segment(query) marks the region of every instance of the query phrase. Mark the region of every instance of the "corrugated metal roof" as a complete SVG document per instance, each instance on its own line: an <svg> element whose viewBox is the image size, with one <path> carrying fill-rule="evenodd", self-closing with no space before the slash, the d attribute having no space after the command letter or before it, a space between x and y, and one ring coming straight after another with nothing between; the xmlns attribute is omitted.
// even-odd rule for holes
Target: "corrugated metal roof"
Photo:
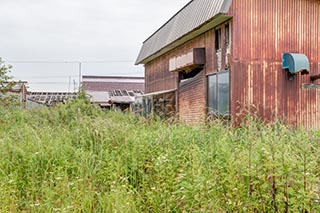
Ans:
<svg viewBox="0 0 320 213"><path fill-rule="evenodd" d="M140 97L144 94L143 91L139 90L130 90L132 91L124 90L114 90L109 93L111 102L114 103L132 103L137 99L135 98Z"/></svg>
<svg viewBox="0 0 320 213"><path fill-rule="evenodd" d="M125 77L103 76L83 76L82 79L82 86L85 91L103 91L124 90L140 90L144 91L144 78L142 77Z"/></svg>
<svg viewBox="0 0 320 213"><path fill-rule="evenodd" d="M35 102L40 104L44 104L48 106L52 106L58 103L62 103L70 99L76 99L77 97L77 93L65 92L30 92L27 96L27 100L30 102Z"/></svg>
<svg viewBox="0 0 320 213"><path fill-rule="evenodd" d="M172 92L174 92L178 89L173 89L169 90L159 91L157 92L145 94L142 96L147 97L148 97L156 95L164 94Z"/></svg>
<svg viewBox="0 0 320 213"><path fill-rule="evenodd" d="M158 52L165 47L196 29L219 14L223 14L227 13L231 4L232 0L192 0L159 29L144 42L137 59L135 64L139 64L149 57Z"/></svg>
<svg viewBox="0 0 320 213"><path fill-rule="evenodd" d="M82 78L84 81L89 80L95 79L104 80L113 80L111 81L118 80L124 81L127 80L135 80L144 82L144 77L127 76L99 76L87 75L83 75Z"/></svg>
<svg viewBox="0 0 320 213"><path fill-rule="evenodd" d="M140 90L115 90L111 91L104 92L98 91L87 91L87 96L88 94L90 98L90 102L98 104L102 106L111 106L110 102L113 103L130 103L134 102L137 97L141 97L144 93Z"/></svg>
<svg viewBox="0 0 320 213"><path fill-rule="evenodd" d="M107 103L110 99L109 92L99 91L89 91L85 92L90 96L90 101L94 103Z"/></svg>

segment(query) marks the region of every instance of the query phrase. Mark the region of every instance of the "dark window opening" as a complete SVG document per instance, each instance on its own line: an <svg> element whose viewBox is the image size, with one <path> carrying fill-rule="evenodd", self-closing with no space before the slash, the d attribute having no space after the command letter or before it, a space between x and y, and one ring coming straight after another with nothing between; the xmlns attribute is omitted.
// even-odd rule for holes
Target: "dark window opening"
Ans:
<svg viewBox="0 0 320 213"><path fill-rule="evenodd" d="M215 32L215 48L216 50L220 50L221 48L221 29L217 29Z"/></svg>
<svg viewBox="0 0 320 213"><path fill-rule="evenodd" d="M230 27L228 23L225 27L225 41L227 48L230 44Z"/></svg>
<svg viewBox="0 0 320 213"><path fill-rule="evenodd" d="M230 91L229 76L229 72L228 70L226 71L218 72L218 73L208 76L208 110L209 114L212 114L217 116L228 117L230 114Z"/></svg>
<svg viewBox="0 0 320 213"><path fill-rule="evenodd" d="M180 72L180 81L192 78L196 76L198 74L204 69L202 67L200 68L193 69L191 72L185 72L187 71Z"/></svg>

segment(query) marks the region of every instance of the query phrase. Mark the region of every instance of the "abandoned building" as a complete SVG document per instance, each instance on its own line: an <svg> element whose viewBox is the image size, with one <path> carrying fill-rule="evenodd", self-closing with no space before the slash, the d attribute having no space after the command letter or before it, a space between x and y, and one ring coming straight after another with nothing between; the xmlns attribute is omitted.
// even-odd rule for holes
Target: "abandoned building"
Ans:
<svg viewBox="0 0 320 213"><path fill-rule="evenodd" d="M103 108L114 109L124 111L132 108L134 103L141 98L144 93L144 77L135 77L113 76L82 76L82 86L87 95L88 95L91 102L98 105Z"/></svg>
<svg viewBox="0 0 320 213"><path fill-rule="evenodd" d="M163 108L176 114L180 120L191 124L204 122L208 116L222 117L236 124L242 121L243 116L249 113L255 113L265 121L271 121L275 119L282 119L291 124L297 126L303 125L308 128L320 128L320 0L192 0L144 42L135 64L143 64L145 68L145 85L146 101L150 102L152 110L161 101ZM169 103L167 109L165 102Z"/></svg>
<svg viewBox="0 0 320 213"><path fill-rule="evenodd" d="M58 104L65 103L70 100L75 100L78 96L78 94L74 92L28 92L27 97L27 104L28 108L37 108L41 107L46 106L50 107L55 106Z"/></svg>
<svg viewBox="0 0 320 213"><path fill-rule="evenodd" d="M5 97L13 96L16 98L20 105L20 107L24 108L26 107L27 93L28 93L27 88L27 81L13 81L9 82L3 82L4 86L5 87L12 84L12 86L9 86L8 90L6 91L2 91L3 86L2 88L1 86L0 93L0 98Z"/></svg>

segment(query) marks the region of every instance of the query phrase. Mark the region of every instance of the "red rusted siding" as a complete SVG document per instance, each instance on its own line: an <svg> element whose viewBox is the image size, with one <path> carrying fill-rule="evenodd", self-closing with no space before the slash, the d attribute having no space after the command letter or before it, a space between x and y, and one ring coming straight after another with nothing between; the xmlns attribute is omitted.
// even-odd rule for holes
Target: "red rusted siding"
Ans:
<svg viewBox="0 0 320 213"><path fill-rule="evenodd" d="M177 73L173 72L169 72L169 61L166 56L162 56L145 65L145 93L151 93L166 90L176 89L177 87L177 83L178 77Z"/></svg>
<svg viewBox="0 0 320 213"><path fill-rule="evenodd" d="M303 89L301 84L311 84L310 75L320 73L320 1L316 0L233 0L229 15L233 16L232 39L232 59L231 82L231 116L234 122L241 111L241 110L252 109L254 107L261 117L268 121L278 117L286 120L291 124L298 126L301 124L308 128L320 128L320 89ZM281 67L281 57L283 52L301 53L305 54L309 58L311 66L311 74L302 76L299 73L293 81L288 80L285 72ZM314 83L320 84L319 80Z"/></svg>
<svg viewBox="0 0 320 213"><path fill-rule="evenodd" d="M214 29L209 31L162 56L152 61L145 65L145 89L146 93L150 93L160 91L173 89L177 89L177 94L178 114L181 120L190 123L198 123L203 122L206 114L207 105L206 100L207 91L206 86L206 78L205 74L213 73L217 70L214 46L215 42L214 37ZM170 58L182 55L189 52L194 48L205 48L206 54L206 63L202 75L198 76L198 80L192 85L194 86L185 87L180 90L178 83L178 72L169 72L169 62ZM202 82L202 86L196 83Z"/></svg>
<svg viewBox="0 0 320 213"><path fill-rule="evenodd" d="M241 116L249 111L258 113L266 122L277 118L283 119L289 123L297 126L301 124L308 128L320 128L320 89L303 89L302 84L311 84L310 76L320 73L320 0L233 0L229 13L232 18L230 27L232 42L230 62L231 66L230 76L231 92L231 118L236 124ZM199 116L200 121L207 104L202 100L206 100L206 78L204 74L202 78L204 88L198 85L179 91L178 80L178 73L169 72L169 62L170 58L185 54L193 48L206 48L206 57L205 74L217 72L217 58L215 52L215 29L212 29L196 38L153 60L145 65L146 87L146 93L150 93L164 90L177 89L179 115L184 120L188 120L188 114L192 114L192 109L199 103L201 108ZM294 80L290 81L281 66L282 61L281 57L283 52L302 53L307 55L310 61L311 69L310 75L302 76L298 74ZM225 64L225 55L222 55L222 68ZM224 43L224 30L222 26L222 43ZM226 53L222 44L222 54ZM320 79L314 82L320 85ZM187 91L192 93L187 97Z"/></svg>
<svg viewBox="0 0 320 213"><path fill-rule="evenodd" d="M196 38L160 57L152 61L145 65L145 77L146 93L150 93L165 90L175 89L178 88L178 72L169 72L169 62L170 58L185 54L194 48L206 48L206 62L205 69L207 74L210 73L215 72L216 68L215 60L214 45L214 30L211 30L206 33Z"/></svg>

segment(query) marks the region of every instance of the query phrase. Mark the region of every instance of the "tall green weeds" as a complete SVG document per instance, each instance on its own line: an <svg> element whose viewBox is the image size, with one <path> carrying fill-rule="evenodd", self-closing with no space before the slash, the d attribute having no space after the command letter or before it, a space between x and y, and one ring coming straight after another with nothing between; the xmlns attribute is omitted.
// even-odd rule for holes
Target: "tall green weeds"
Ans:
<svg viewBox="0 0 320 213"><path fill-rule="evenodd" d="M252 120L245 128L231 128L217 121L208 127L189 127L182 124L169 124L163 121L147 120L133 115L102 111L81 100L67 105L62 105L52 109L46 108L39 110L0 109L0 212L15 212L19 211L34 212L212 212L320 212L320 133L288 128L278 123L268 126Z"/></svg>

